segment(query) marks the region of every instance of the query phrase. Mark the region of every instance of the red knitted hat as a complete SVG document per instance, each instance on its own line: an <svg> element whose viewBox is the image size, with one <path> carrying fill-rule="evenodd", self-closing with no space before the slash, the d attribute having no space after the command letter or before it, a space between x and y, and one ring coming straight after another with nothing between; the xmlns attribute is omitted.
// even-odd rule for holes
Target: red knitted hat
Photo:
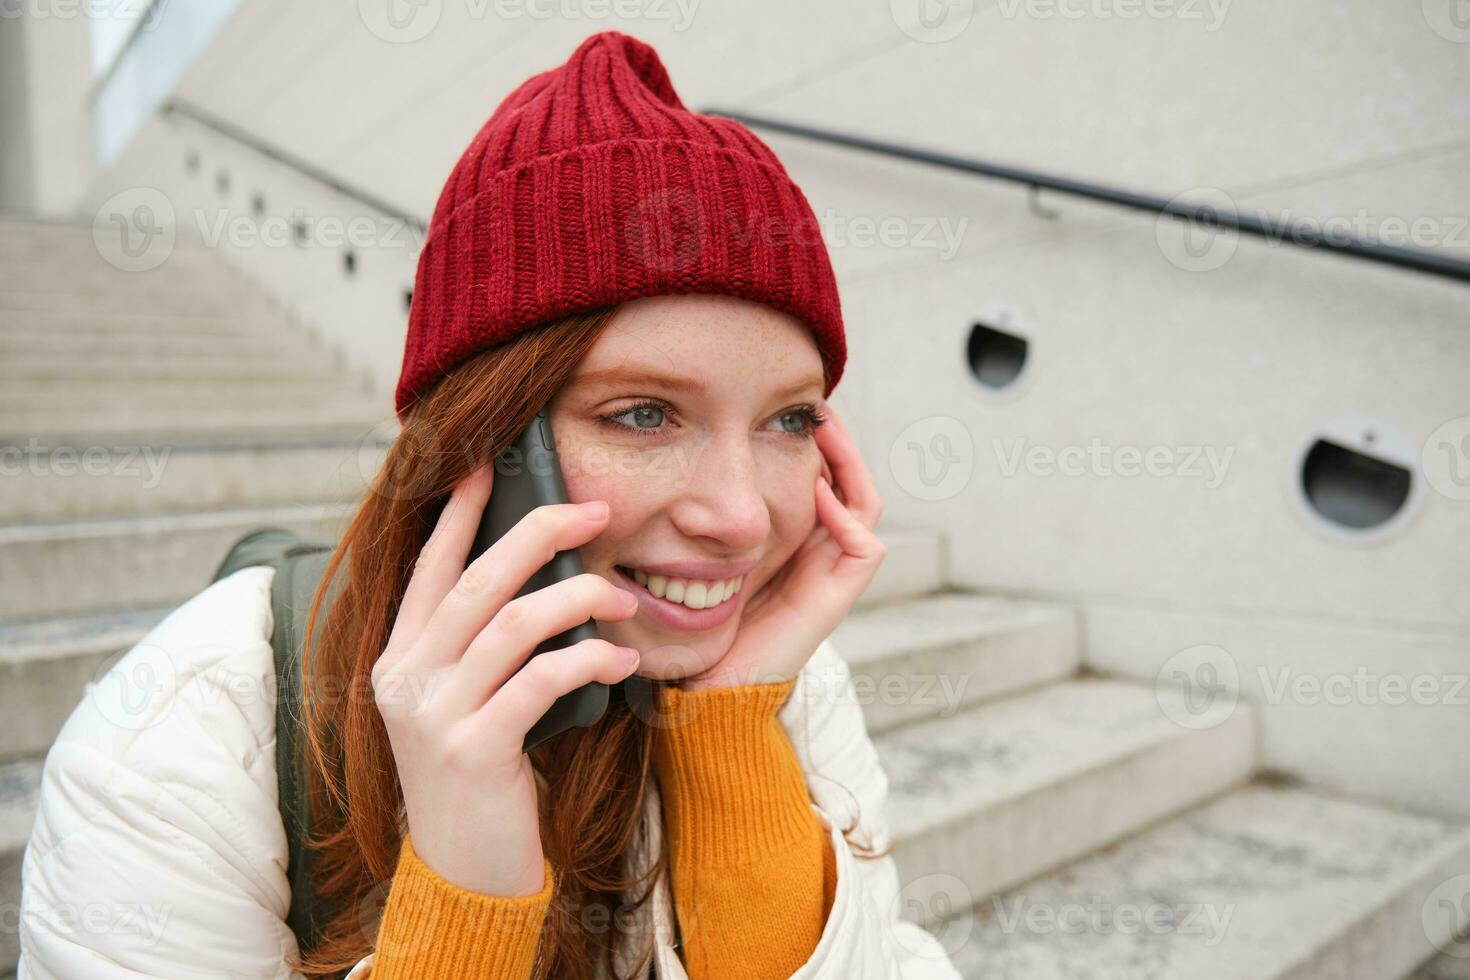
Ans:
<svg viewBox="0 0 1470 980"><path fill-rule="evenodd" d="M530 77L501 103L456 164L440 194L418 263L402 369L394 401L401 420L416 399L465 358L550 320L575 312L656 294L700 293L732 295L760 302L799 318L811 330L827 368L826 396L841 377L847 348L832 265L812 208L768 145L734 120L693 113L682 105L655 50L632 36L609 30L586 37L565 64Z"/></svg>

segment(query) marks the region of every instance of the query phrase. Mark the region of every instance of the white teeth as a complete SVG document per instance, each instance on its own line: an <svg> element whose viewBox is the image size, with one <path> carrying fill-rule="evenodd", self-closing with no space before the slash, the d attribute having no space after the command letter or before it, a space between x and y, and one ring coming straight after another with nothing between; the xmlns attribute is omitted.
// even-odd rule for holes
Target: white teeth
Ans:
<svg viewBox="0 0 1470 980"><path fill-rule="evenodd" d="M654 595L672 602L679 603L696 610L713 607L728 599L738 591L743 583L743 576L717 581L684 579L646 573L637 569L632 569L635 581Z"/></svg>

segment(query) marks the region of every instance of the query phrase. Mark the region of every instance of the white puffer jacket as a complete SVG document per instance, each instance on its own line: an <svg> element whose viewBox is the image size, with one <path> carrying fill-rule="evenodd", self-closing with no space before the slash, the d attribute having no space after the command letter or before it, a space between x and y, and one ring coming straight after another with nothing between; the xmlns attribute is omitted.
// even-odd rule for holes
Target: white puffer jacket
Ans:
<svg viewBox="0 0 1470 980"><path fill-rule="evenodd" d="M270 568L254 567L229 575L181 605L87 691L46 758L38 813L23 863L20 980L237 977L296 978L283 961L298 945L285 920L289 906L286 835L278 812ZM899 883L894 860L856 858L840 830L860 806L859 838L881 848L888 842L884 814L888 783L867 733L846 665L829 643L821 644L779 715L799 755L815 808L831 834L837 865L837 892L819 947L797 976L833 980L887 978L959 980L936 937L900 917ZM673 946L673 910L665 876L635 927L640 940L653 931L657 978L687 978ZM660 823L656 791L644 810L643 835L656 848ZM352 980L371 976L371 955L351 971Z"/></svg>

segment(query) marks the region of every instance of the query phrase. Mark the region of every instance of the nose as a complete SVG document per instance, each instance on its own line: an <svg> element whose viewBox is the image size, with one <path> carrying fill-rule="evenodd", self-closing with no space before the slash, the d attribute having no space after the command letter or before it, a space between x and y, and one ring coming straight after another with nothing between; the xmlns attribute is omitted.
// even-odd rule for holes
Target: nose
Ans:
<svg viewBox="0 0 1470 980"><path fill-rule="evenodd" d="M725 437L713 438L704 443L687 470L687 485L676 489L671 514L675 526L688 537L709 539L731 555L748 555L760 548L771 532L770 510L762 489L757 459L748 441L738 432Z"/></svg>

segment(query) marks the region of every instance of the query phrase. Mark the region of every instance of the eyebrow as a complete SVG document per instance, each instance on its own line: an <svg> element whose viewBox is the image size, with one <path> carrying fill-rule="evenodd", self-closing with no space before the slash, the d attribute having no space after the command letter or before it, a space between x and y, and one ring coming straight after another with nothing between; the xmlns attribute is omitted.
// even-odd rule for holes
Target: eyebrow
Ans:
<svg viewBox="0 0 1470 980"><path fill-rule="evenodd" d="M621 367L612 367L583 373L574 377L573 383L645 383L681 391L698 391L706 386L690 376L668 375L637 368ZM776 392L776 397L786 397L813 387L820 389L823 382L819 376L812 375Z"/></svg>

